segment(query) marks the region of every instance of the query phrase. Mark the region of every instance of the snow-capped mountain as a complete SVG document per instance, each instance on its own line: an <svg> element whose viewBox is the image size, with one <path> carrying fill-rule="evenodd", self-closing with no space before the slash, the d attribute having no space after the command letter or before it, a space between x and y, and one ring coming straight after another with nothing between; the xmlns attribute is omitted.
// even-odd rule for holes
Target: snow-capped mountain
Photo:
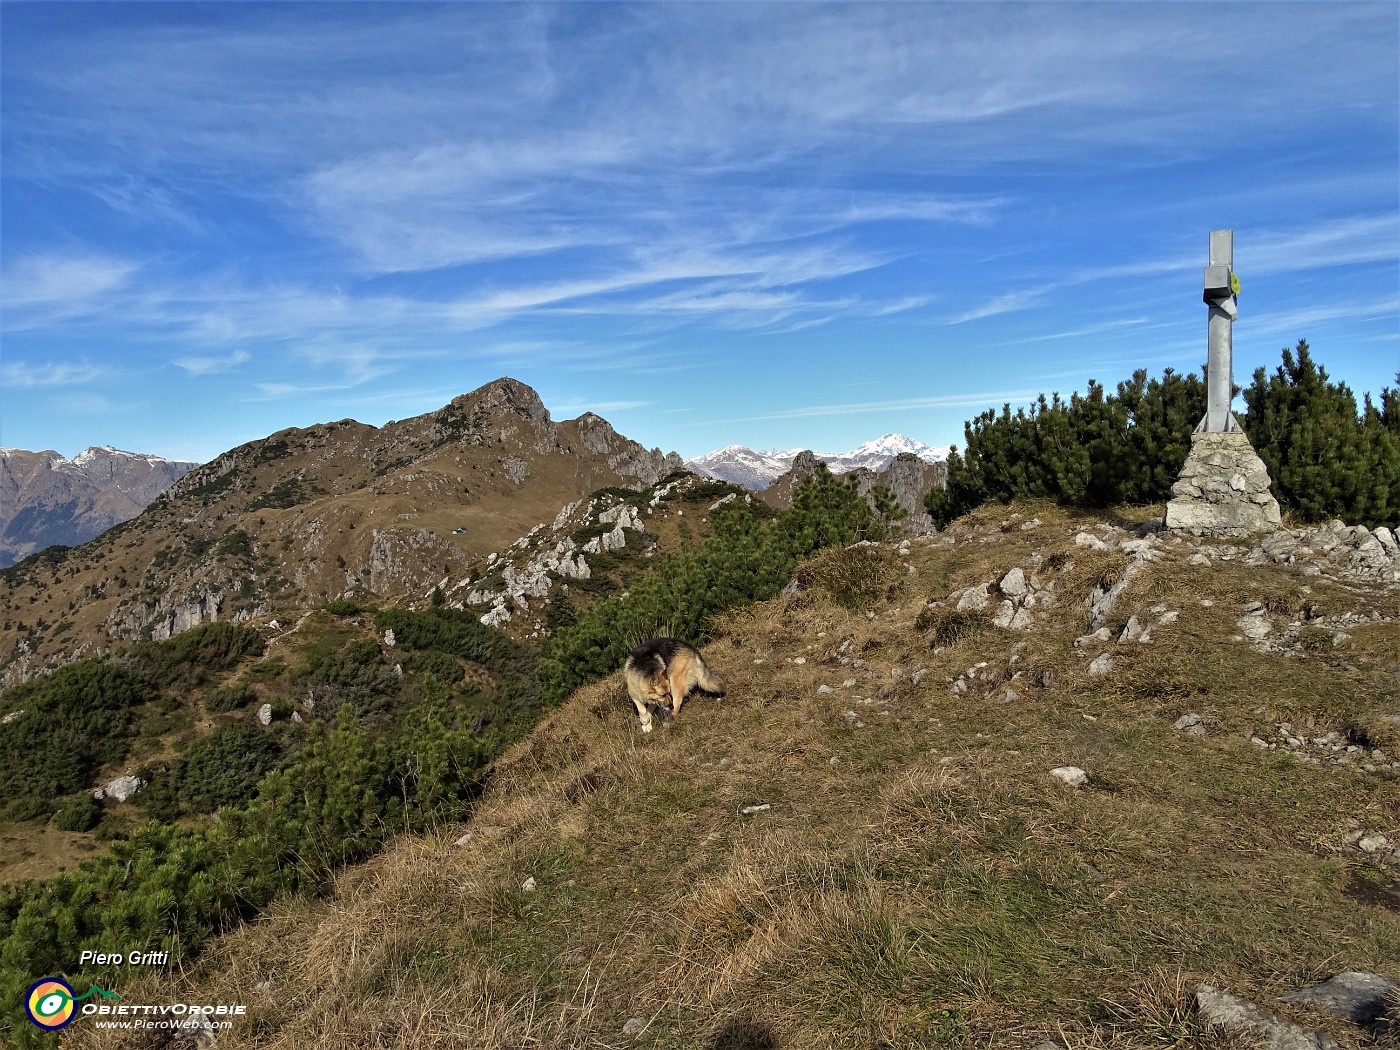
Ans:
<svg viewBox="0 0 1400 1050"><path fill-rule="evenodd" d="M0 567L7 566L38 550L54 544L73 545L83 543L116 524L137 516L148 504L197 464L104 447L89 447L68 460L52 449L39 452L0 447Z"/></svg>
<svg viewBox="0 0 1400 1050"><path fill-rule="evenodd" d="M862 468L878 471L882 470L901 453L910 453L927 462L934 463L945 461L952 446L934 447L899 434L888 434L873 441L867 442L848 452L829 455L818 454L835 474Z"/></svg>
<svg viewBox="0 0 1400 1050"><path fill-rule="evenodd" d="M799 450L756 450L735 444L686 461L686 467L696 473L737 484L753 490L761 490L789 469Z"/></svg>
<svg viewBox="0 0 1400 1050"><path fill-rule="evenodd" d="M756 450L735 444L686 461L686 467L695 472L756 490L764 489L776 478L787 472L801 449L773 450ZM901 453L910 453L930 463L942 462L947 456L951 447L934 447L901 435L891 434L863 444L850 451L838 453L815 453L834 473L842 473L864 467L873 470L882 470Z"/></svg>

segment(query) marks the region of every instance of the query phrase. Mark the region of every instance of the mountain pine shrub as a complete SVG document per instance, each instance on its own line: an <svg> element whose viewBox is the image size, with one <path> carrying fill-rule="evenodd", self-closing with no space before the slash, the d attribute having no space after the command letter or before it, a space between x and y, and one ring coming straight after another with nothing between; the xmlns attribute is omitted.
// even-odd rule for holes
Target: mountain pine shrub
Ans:
<svg viewBox="0 0 1400 1050"><path fill-rule="evenodd" d="M794 492L792 509L773 514L765 505L734 500L712 512L713 535L705 542L653 560L649 571L633 580L625 593L602 598L576 614L576 622L560 628L547 643L539 667L539 684L547 701L558 703L580 686L618 670L632 647L653 636L668 635L696 642L704 639L718 612L774 596L787 583L798 561L826 548L884 536L886 527L852 485L832 475L823 464Z"/></svg>
<svg viewBox="0 0 1400 1050"><path fill-rule="evenodd" d="M1204 379L1167 370L1157 379L1140 369L1111 394L1092 379L1086 394L1040 396L1029 409L987 411L965 425L966 448L949 456L947 487L930 491L925 503L936 524L943 525L983 503L1042 497L1063 505L1099 508L1165 502L1190 450L1190 436L1207 409ZM1247 409L1242 425L1269 471L1280 506L1307 522L1339 517L1351 522L1375 525L1400 523L1400 392L1385 389L1378 408L1367 394L1362 410L1345 384L1333 384L1312 358L1305 340L1294 351L1283 350L1283 365L1270 377L1260 368L1243 394Z"/></svg>
<svg viewBox="0 0 1400 1050"><path fill-rule="evenodd" d="M1345 384L1329 382L1326 371L1313 360L1307 341L1301 340L1294 351L1282 350L1282 365L1270 376L1260 367L1243 394L1248 409L1245 424L1254 447L1269 470L1275 497L1298 518L1312 523L1333 518L1370 525L1400 525L1400 391L1387 389L1382 392L1382 407L1378 409L1367 394L1359 411L1355 396Z"/></svg>

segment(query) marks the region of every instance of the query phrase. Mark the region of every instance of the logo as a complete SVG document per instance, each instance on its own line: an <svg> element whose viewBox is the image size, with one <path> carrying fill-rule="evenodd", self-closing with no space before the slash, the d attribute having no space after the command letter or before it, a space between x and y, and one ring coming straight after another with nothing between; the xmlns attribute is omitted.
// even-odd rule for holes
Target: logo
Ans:
<svg viewBox="0 0 1400 1050"><path fill-rule="evenodd" d="M26 997L26 1012L30 1020L38 1027L51 1031L66 1027L75 1017L75 1005L97 993L106 999L121 999L116 994L94 986L81 996L76 996L71 986L59 978L45 978L32 985Z"/></svg>

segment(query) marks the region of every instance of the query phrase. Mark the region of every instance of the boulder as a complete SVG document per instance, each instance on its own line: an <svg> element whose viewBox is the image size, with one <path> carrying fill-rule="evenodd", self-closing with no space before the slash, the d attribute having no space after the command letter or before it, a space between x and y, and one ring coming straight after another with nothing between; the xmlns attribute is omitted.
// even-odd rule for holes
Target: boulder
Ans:
<svg viewBox="0 0 1400 1050"><path fill-rule="evenodd" d="M1345 971L1320 984L1282 997L1283 1001L1316 1006L1339 1015L1360 1026L1370 1027L1386 1023L1392 1003L1400 988L1376 974L1356 971Z"/></svg>
<svg viewBox="0 0 1400 1050"><path fill-rule="evenodd" d="M106 798L122 804L127 801L142 789L145 785L144 781L132 775L125 775L111 780L95 793L95 798Z"/></svg>
<svg viewBox="0 0 1400 1050"><path fill-rule="evenodd" d="M1012 569L1003 576L999 583L999 587L1003 595L1011 600L1022 598L1028 593L1028 587L1024 571L1017 567Z"/></svg>

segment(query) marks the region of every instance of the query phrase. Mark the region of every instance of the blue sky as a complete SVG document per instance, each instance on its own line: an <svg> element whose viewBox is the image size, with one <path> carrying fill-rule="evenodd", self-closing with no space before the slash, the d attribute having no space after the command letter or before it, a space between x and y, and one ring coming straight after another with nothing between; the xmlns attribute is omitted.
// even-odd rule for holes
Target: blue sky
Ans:
<svg viewBox="0 0 1400 1050"><path fill-rule="evenodd" d="M963 422L985 408L1126 378L1134 368L1196 370L1205 360L1206 312L1199 299L1209 229L1233 227L1242 293L1234 334L1237 383L1303 337L1334 378L1376 394L1400 372L1400 5L1386 3L567 3L6 3L2 4L0 445L74 453L93 443L200 460L283 427L351 417L375 424L424 412L503 374L534 385L557 419L595 410L636 440L691 456L728 443L841 450L893 430L934 444L961 443Z"/></svg>

